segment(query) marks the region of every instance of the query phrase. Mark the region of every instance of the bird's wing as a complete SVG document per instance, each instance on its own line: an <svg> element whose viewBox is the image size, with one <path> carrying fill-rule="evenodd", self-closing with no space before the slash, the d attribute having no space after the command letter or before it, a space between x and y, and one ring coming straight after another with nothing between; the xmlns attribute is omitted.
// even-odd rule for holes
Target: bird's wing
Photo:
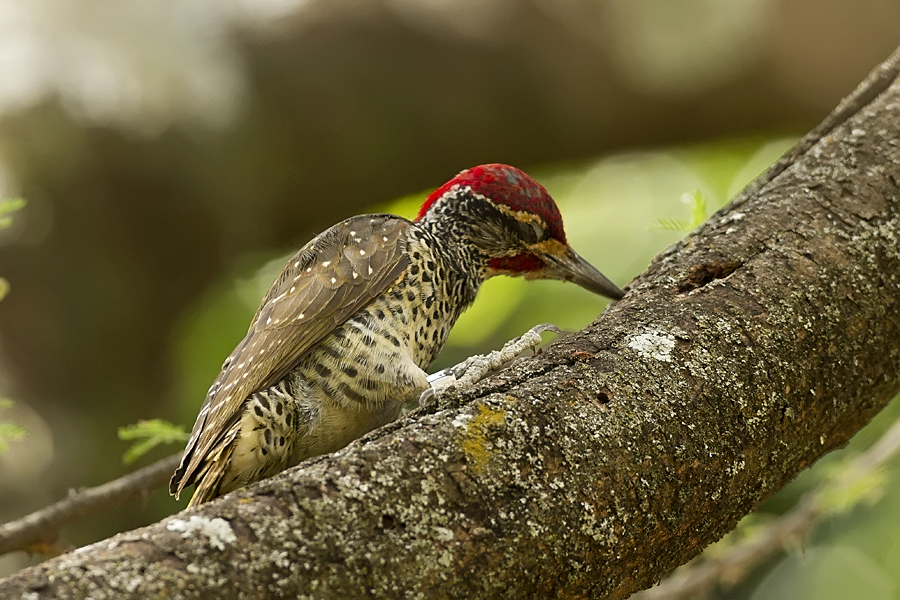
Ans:
<svg viewBox="0 0 900 600"><path fill-rule="evenodd" d="M170 493L177 494L197 479L209 452L236 431L233 426L240 418L247 397L276 383L288 374L322 339L397 280L410 263L406 253L406 236L410 221L391 215L360 215L346 220L319 235L293 256L263 299L246 336L226 360L220 373L212 385L202 406L179 466L170 483Z"/></svg>

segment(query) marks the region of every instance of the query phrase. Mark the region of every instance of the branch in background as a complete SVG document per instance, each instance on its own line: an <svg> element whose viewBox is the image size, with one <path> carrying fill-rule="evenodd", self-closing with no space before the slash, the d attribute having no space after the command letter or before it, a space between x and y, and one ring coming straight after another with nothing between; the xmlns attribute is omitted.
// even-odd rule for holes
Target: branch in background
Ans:
<svg viewBox="0 0 900 600"><path fill-rule="evenodd" d="M72 523L135 499L144 497L154 490L164 485L177 467L180 457L179 453L102 485L74 492L64 499L15 521L0 526L0 555L19 550L39 553L52 556L66 550L67 543L59 541L59 532L66 526Z"/></svg>
<svg viewBox="0 0 900 600"><path fill-rule="evenodd" d="M712 558L703 557L679 569L655 587L632 595L630 600L691 599L705 597L717 586L731 586L739 582L754 569L806 535L820 519L834 508L834 498L849 495L858 496L858 483L877 476L880 469L900 451L900 421L896 421L872 447L851 461L848 468L839 476L803 496L793 509L766 525L753 539L734 545L723 556Z"/></svg>

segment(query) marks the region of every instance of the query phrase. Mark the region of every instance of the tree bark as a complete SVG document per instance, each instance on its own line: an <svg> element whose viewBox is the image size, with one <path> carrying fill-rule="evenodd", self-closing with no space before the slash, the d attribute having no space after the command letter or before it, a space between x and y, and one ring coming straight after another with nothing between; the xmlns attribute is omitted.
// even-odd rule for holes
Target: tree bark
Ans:
<svg viewBox="0 0 900 600"><path fill-rule="evenodd" d="M629 293L584 330L479 385L446 394L438 402L347 447L217 501L46 562L0 582L0 596L40 598L123 597L316 597L512 597L621 598L648 586L730 530L740 518L828 450L844 445L900 388L900 96L898 51L823 123L739 197L678 244L663 252L631 286Z"/></svg>

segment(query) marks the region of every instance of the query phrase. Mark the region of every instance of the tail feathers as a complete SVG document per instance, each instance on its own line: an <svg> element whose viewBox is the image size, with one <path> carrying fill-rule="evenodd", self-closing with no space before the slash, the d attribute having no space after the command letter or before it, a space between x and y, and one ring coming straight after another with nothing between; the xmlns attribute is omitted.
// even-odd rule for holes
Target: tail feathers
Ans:
<svg viewBox="0 0 900 600"><path fill-rule="evenodd" d="M196 488L187 508L190 508L212 500L231 489L223 489L223 483L226 477L226 470L231 461L231 456L233 449L233 445L230 444L214 453L201 468L201 472L196 479Z"/></svg>
<svg viewBox="0 0 900 600"><path fill-rule="evenodd" d="M176 470L170 480L168 489L171 496L174 496L176 500L180 498L180 494L185 486L181 481L184 481L186 470L186 459L182 458L181 464Z"/></svg>

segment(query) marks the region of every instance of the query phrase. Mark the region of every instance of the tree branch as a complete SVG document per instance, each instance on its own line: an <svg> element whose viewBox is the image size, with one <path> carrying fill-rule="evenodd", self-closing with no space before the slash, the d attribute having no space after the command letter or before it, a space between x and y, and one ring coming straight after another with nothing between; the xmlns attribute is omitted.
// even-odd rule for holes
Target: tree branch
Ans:
<svg viewBox="0 0 900 600"><path fill-rule="evenodd" d="M852 488L858 482L874 474L900 451L900 421L896 421L871 448L853 460L842 476L804 495L793 509L764 526L753 538L728 549L725 555L704 560L696 565L690 564L678 569L668 578L658 585L632 595L629 600L673 600L703 598L719 584L732 585L742 579L752 570L804 537L829 509L829 496L837 490Z"/></svg>
<svg viewBox="0 0 900 600"><path fill-rule="evenodd" d="M0 526L0 555L18 550L54 555L59 553L59 531L69 524L135 499L143 497L167 482L180 460L179 453L102 485L73 492L66 498L17 520Z"/></svg>
<svg viewBox="0 0 900 600"><path fill-rule="evenodd" d="M899 51L792 154L698 230L659 256L631 286L630 293L584 330L481 384L444 395L437 406L415 412L332 455L321 457L224 498L21 571L0 583L0 595L63 598L105 594L120 597L533 597L537 596L622 598L649 586L735 526L737 520L824 453L844 443L900 389L900 320L885 316L900 314L900 87L896 80Z"/></svg>

